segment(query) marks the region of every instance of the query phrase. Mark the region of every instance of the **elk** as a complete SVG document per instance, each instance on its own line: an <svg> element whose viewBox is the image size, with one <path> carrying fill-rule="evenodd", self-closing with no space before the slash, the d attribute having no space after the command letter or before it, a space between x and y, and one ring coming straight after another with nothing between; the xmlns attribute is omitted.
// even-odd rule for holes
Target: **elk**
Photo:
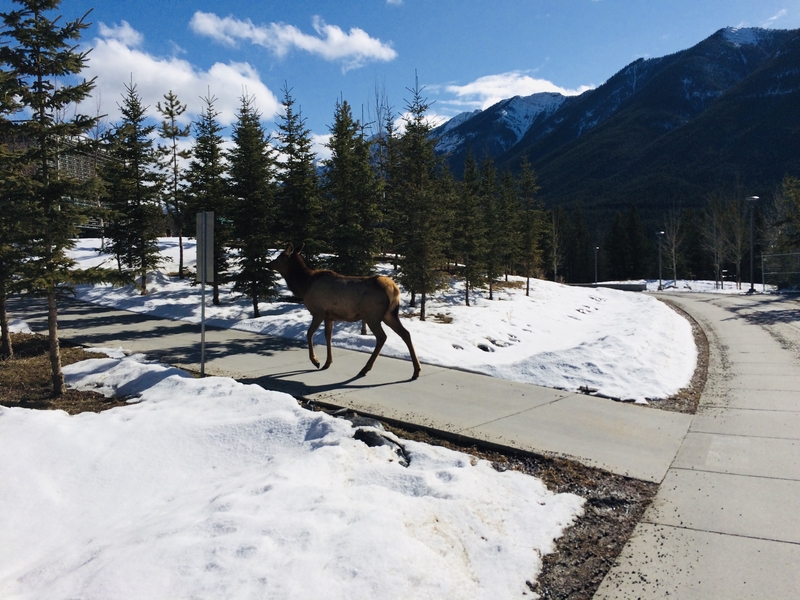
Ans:
<svg viewBox="0 0 800 600"><path fill-rule="evenodd" d="M326 369L332 364L332 353L331 340L334 322L339 321L353 322L363 320L377 339L375 349L358 377L366 375L371 369L387 338L381 324L385 323L400 336L407 346L413 363L414 371L412 379L417 379L421 369L409 333L402 324L399 317L399 304L400 290L394 281L387 276L356 277L344 276L329 270L311 270L299 254L301 249L295 249L290 242L287 248L266 266L280 273L292 293L301 299L313 318L307 334L310 361L319 369L320 364L314 352L313 335L324 320L327 351L327 359L322 368Z"/></svg>

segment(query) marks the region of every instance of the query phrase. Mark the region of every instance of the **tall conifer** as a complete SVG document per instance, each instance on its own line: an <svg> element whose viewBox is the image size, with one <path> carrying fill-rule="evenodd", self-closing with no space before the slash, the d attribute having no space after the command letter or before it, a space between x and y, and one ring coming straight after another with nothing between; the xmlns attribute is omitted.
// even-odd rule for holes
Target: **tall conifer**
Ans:
<svg viewBox="0 0 800 600"><path fill-rule="evenodd" d="M233 226L231 205L226 178L227 168L223 147L222 128L217 119L219 113L215 107L216 97L208 95L202 99L205 106L198 120L194 122L195 136L191 159L186 175L187 183L187 205L191 213L214 211L214 242L213 305L220 305L219 284L227 281L230 262L229 243L231 239Z"/></svg>
<svg viewBox="0 0 800 600"><path fill-rule="evenodd" d="M166 143L158 145L159 164L166 174L163 189L164 203L170 216L179 238L179 256L178 275L181 280L184 276L184 261L183 230L187 220L184 184L183 163L191 157L191 150L184 148L180 149L180 142L191 135L191 124L180 125L180 118L185 113L187 106L179 101L177 95L171 90L164 96L164 103L158 102L156 108L163 118L159 127L159 137Z"/></svg>
<svg viewBox="0 0 800 600"><path fill-rule="evenodd" d="M306 257L309 264L314 265L324 246L320 229L320 223L322 216L314 154L311 147L311 133L306 127L301 112L295 108L295 100L291 95L291 91L286 84L283 89L283 114L279 117L277 140L280 157L278 180L279 186L277 196L281 226L281 236L286 243L291 242L298 247L304 244Z"/></svg>
<svg viewBox="0 0 800 600"><path fill-rule="evenodd" d="M331 158L325 161L325 170L322 180L322 188L325 199L325 211L328 217L327 239L332 255L329 266L334 270L351 276L366 276L371 274L379 241L377 225L381 218L378 207L381 199L380 181L370 162L370 144L365 138L360 122L353 119L351 109L347 101L337 102L328 148L331 150Z"/></svg>
<svg viewBox="0 0 800 600"><path fill-rule="evenodd" d="M238 270L234 277L234 292L242 293L252 300L254 319L259 317L259 300L273 297L276 293L276 274L265 266L270 261L270 251L276 247L275 228L275 156L260 121L260 115L251 96L242 96L232 134L233 146L229 154L230 192L233 204L234 226L234 244L238 249Z"/></svg>
<svg viewBox="0 0 800 600"><path fill-rule="evenodd" d="M57 296L64 283L70 281L70 267L72 262L66 254L77 234L77 226L83 216L82 211L74 200L84 194L86 188L59 170L59 160L78 150L77 140L92 128L95 119L78 113L68 120L63 117L68 106L76 106L89 95L94 85L94 80L77 80L87 61L87 52L76 50L76 43L89 25L85 22L86 15L73 21L62 22L60 15L49 16L60 6L60 0L14 0L19 9L0 14L3 26L0 36L0 66L16 80L15 96L29 112L16 128L29 145L24 157L31 170L24 189L25 205L34 230L30 238L30 260L25 264L28 269L27 288L45 294L48 300L48 328L53 395L61 396L65 389L61 362L57 318Z"/></svg>
<svg viewBox="0 0 800 600"><path fill-rule="evenodd" d="M118 263L133 271L139 277L141 293L147 294L147 273L157 267L161 261L157 238L163 229L163 214L160 201L163 179L158 171L158 164L152 136L156 126L147 124L146 108L143 103L134 83L124 85L126 90L120 109L122 117L120 124L109 134L107 158L104 162L102 171L106 186L105 202L110 210L110 222L107 229L110 250L117 256Z"/></svg>

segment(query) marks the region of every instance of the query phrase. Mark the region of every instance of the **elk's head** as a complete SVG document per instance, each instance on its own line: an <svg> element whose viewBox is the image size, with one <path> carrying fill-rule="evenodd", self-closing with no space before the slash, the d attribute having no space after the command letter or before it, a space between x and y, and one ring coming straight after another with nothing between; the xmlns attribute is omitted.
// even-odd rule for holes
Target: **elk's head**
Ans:
<svg viewBox="0 0 800 600"><path fill-rule="evenodd" d="M267 263L266 267L272 270L278 271L284 278L290 269L293 257L295 260L299 259L299 253L302 249L302 246L296 250L291 242L290 242L285 250L278 255L275 259Z"/></svg>

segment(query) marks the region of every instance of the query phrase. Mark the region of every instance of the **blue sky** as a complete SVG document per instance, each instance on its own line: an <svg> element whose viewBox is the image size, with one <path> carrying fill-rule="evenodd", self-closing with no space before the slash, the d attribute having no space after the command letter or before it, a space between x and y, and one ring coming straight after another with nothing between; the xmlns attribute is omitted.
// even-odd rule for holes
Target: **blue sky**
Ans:
<svg viewBox="0 0 800 600"><path fill-rule="evenodd" d="M83 42L93 47L88 75L98 75L97 103L113 122L124 84L132 79L151 108L171 88L195 115L201 108L200 96L215 95L223 124L231 121L243 91L255 96L267 128L273 130L284 83L289 85L311 131L322 144L331 122L336 101L342 97L367 119L378 89L384 92L396 113L402 113L417 72L425 96L432 102L431 115L446 118L466 110L485 107L502 98L544 91L574 93L599 85L636 58L662 56L690 47L725 26L800 29L800 0L373 0L324 2L312 0L260 0L215 2L199 0L63 0L60 9L65 18L72 19L93 8ZM11 1L0 0L4 12Z"/></svg>

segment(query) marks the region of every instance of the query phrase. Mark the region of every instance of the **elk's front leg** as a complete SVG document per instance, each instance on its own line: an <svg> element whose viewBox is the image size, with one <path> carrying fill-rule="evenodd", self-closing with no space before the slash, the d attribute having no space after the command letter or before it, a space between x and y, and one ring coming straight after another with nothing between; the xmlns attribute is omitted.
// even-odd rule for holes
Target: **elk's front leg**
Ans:
<svg viewBox="0 0 800 600"><path fill-rule="evenodd" d="M323 320L323 316L312 315L312 322L307 333L307 338L309 353L309 357L312 363L315 367L319 368L320 364L316 356L314 351L313 338L314 334Z"/></svg>
<svg viewBox="0 0 800 600"><path fill-rule="evenodd" d="M325 319L325 334L327 349L327 358L325 363L322 368L327 369L331 365L332 361L332 332L334 324L334 321L330 319Z"/></svg>

